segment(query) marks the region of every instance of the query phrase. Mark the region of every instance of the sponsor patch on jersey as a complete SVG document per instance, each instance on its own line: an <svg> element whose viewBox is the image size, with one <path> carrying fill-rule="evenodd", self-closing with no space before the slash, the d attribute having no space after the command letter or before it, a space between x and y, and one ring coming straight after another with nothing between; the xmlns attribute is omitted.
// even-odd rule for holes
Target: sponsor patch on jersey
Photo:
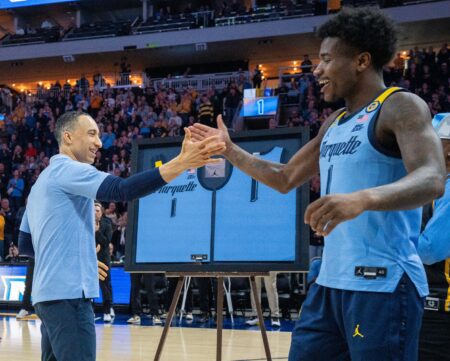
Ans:
<svg viewBox="0 0 450 361"><path fill-rule="evenodd" d="M375 101L373 102L369 105L366 107L365 111L368 113L372 112L379 108L380 104L380 102L379 101Z"/></svg>
<svg viewBox="0 0 450 361"><path fill-rule="evenodd" d="M163 164L164 163L160 160L159 160L155 162L155 168L158 168L162 166Z"/></svg>

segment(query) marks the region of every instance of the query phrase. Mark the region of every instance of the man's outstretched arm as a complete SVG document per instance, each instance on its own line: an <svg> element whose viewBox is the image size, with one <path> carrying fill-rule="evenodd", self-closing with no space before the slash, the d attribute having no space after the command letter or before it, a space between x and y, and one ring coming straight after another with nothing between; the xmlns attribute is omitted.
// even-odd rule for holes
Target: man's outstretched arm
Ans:
<svg viewBox="0 0 450 361"><path fill-rule="evenodd" d="M186 136L182 146L182 150L178 156L160 167L135 174L125 179L110 175L105 178L98 189L96 199L100 201L128 201L148 195L166 184L178 176L184 171L191 168L197 168L209 163L215 163L220 162L220 159L210 157L216 154L221 153L225 150L225 144L216 136L209 137L198 143L192 142L189 130L187 129Z"/></svg>

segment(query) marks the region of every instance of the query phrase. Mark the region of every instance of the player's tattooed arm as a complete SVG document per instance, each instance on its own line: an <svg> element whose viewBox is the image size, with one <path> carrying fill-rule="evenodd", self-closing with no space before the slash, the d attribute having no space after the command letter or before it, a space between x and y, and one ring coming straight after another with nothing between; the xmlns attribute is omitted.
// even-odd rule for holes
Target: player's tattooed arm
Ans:
<svg viewBox="0 0 450 361"><path fill-rule="evenodd" d="M429 109L425 102L415 95L401 92L393 95L388 99L383 107L377 128L377 137L387 145L395 140L402 157L405 167L408 173L405 177L393 183L375 188L364 191L368 201L366 208L370 210L386 210L409 209L421 206L441 196L444 192L446 173L442 147L439 139L431 125L431 119Z"/></svg>

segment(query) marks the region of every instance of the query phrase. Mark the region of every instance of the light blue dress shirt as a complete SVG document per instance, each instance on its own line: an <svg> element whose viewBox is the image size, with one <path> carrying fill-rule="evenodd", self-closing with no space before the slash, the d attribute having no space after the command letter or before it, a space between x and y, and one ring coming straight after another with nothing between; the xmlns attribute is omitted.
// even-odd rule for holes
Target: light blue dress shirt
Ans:
<svg viewBox="0 0 450 361"><path fill-rule="evenodd" d="M20 230L31 234L35 255L35 265L32 294L33 304L46 301L81 298L94 298L99 296L99 288L95 242L94 203L100 185L109 174L99 171L91 165L75 161L68 156L59 154L51 158L50 164L41 174L31 191L28 200L27 209L23 218Z"/></svg>

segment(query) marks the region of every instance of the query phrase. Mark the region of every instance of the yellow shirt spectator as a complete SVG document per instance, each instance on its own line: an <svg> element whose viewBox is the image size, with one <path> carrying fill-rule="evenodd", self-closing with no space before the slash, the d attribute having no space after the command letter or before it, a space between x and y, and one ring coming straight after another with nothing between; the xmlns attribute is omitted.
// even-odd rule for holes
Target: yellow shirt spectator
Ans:
<svg viewBox="0 0 450 361"><path fill-rule="evenodd" d="M0 241L4 241L4 233L5 221L5 217L4 219L3 215L0 215ZM1 254L0 257L2 256Z"/></svg>

